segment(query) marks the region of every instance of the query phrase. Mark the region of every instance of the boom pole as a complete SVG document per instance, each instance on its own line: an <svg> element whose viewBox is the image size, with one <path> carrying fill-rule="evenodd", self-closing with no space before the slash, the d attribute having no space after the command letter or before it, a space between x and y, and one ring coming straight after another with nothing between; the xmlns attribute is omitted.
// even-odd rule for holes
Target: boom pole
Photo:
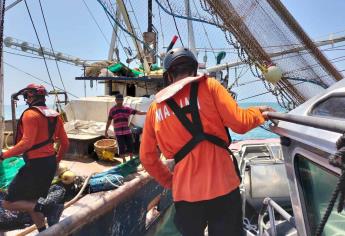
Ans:
<svg viewBox="0 0 345 236"><path fill-rule="evenodd" d="M0 146L1 150L3 146L4 128L4 102L3 104L4 98L4 71L3 66L4 68L3 57L3 36L4 24L5 4L5 0L0 0Z"/></svg>

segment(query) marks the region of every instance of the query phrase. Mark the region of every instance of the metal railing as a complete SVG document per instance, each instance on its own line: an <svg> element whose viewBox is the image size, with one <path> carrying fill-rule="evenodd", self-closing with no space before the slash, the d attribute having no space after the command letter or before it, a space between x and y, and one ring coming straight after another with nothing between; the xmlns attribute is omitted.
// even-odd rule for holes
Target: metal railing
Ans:
<svg viewBox="0 0 345 236"><path fill-rule="evenodd" d="M283 218L284 219L293 227L296 228L295 223L294 217L292 216L270 198L268 198L268 197L264 199L262 208L261 208L258 219L259 236L263 236L264 234L265 224L263 219L266 214L268 211L270 227L268 230L269 230L269 235L274 236L278 235L277 234L276 223L275 212L279 213Z"/></svg>
<svg viewBox="0 0 345 236"><path fill-rule="evenodd" d="M345 122L340 120L338 120L318 117L306 116L288 114L284 113L274 112L268 112L268 117L273 120L279 120L297 124L304 125L312 127L334 132L341 133L341 134L345 132Z"/></svg>

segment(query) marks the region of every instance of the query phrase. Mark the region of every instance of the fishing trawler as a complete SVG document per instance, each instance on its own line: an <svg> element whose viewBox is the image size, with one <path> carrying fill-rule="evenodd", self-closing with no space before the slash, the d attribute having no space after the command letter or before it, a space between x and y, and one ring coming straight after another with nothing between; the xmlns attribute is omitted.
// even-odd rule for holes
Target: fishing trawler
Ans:
<svg viewBox="0 0 345 236"><path fill-rule="evenodd" d="M197 51L195 39L192 33L193 29L200 30L209 27L217 27L217 33L224 34L240 60L233 63L220 64L223 58L220 53L216 66L208 67L206 53L199 67L205 69L199 71L210 73L226 86L232 94L240 94L238 69L246 65L266 90L276 98L278 103L292 114L304 117L307 122L310 117L328 122L343 129L324 131L330 127L310 128L311 123L305 122L298 125L294 119L288 119L272 125L271 129L282 137L281 140L261 140L235 144L230 147L238 158L242 177L241 189L245 216L244 229L247 235L313 235L323 213L333 187L329 183L334 182L341 171L327 164L327 157L336 150L334 144L339 135L339 131L345 131L339 120L345 117L326 110L341 102L344 84L341 80L343 76L323 55L317 46L325 45L342 39L318 42L313 42L279 1L206 1L202 1L193 8L190 1L156 1L157 7L174 21L183 18L187 23L189 35L188 44L195 53L202 53L204 49ZM88 175L110 169L109 165L91 161L90 156L94 155L93 143L103 138L106 114L114 103L111 96L119 92L125 95L125 104L144 111L154 99L153 95L164 86L163 74L151 70L156 58L164 58L164 53L158 54L157 35L152 26L152 1L148 1L148 9L149 26L143 37L137 33L131 18L135 18L133 6L121 0L116 0L117 11L114 10L114 4L106 1L97 1L112 21L113 35L108 60L113 61L119 46L115 44L117 32L121 30L130 36L138 55L133 55L127 48L128 62L138 59L142 61L141 75L136 77L132 71L127 74L128 68L122 66L126 72L122 75L113 74L108 68L120 62L99 66L96 74L88 73L86 69L96 67L92 63L60 54L41 46L35 47L7 37L4 41L5 46L24 48L37 54L78 64L85 68L85 74L76 80L90 81L90 85L101 80L105 85L105 96L97 97L89 97L73 100L64 108L67 120L66 127L71 145L66 162L77 175ZM129 177L123 185L115 190L85 195L66 209L60 222L39 235L144 235L161 223L166 209L172 204L171 193L163 189L145 171L139 171ZM325 235L341 235L345 230L341 225L342 214L334 213L325 228ZM23 235L35 233L33 227L6 233L6 235ZM143 122L140 118L134 117L132 121L138 131L138 137ZM235 80L230 82L230 68L235 68ZM266 23L265 27L257 27L256 22ZM272 114L272 119L283 119L276 114ZM329 184L318 192L318 187L325 185ZM205 27L195 27L197 23ZM207 35L207 30L202 34ZM227 73L224 77L223 70Z"/></svg>

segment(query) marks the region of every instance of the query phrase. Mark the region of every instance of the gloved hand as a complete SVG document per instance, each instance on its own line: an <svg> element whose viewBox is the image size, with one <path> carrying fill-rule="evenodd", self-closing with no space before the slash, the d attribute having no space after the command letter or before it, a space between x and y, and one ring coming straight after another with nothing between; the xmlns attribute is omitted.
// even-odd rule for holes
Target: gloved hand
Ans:
<svg viewBox="0 0 345 236"><path fill-rule="evenodd" d="M259 109L263 116L265 120L269 120L269 118L267 114L269 112L276 112L276 110L271 107L267 106L257 106L258 110Z"/></svg>

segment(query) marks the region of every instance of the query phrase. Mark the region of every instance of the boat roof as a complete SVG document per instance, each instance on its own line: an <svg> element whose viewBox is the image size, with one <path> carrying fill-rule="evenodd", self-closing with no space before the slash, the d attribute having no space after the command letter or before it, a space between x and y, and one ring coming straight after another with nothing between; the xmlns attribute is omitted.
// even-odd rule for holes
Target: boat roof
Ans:
<svg viewBox="0 0 345 236"><path fill-rule="evenodd" d="M272 128L275 132L282 136L288 137L292 139L296 140L309 145L316 146L320 149L329 153L335 152L335 141L339 138L340 134L335 132L327 131L316 128L305 126L283 121L279 121L278 125ZM310 99L293 110L288 113L290 114L302 116L310 116L310 112L313 107L321 101L331 96L335 95L340 95L345 96L345 80L340 80L340 81L331 86L318 95L315 96ZM325 117L331 121L333 120L339 120L339 118L331 117Z"/></svg>

